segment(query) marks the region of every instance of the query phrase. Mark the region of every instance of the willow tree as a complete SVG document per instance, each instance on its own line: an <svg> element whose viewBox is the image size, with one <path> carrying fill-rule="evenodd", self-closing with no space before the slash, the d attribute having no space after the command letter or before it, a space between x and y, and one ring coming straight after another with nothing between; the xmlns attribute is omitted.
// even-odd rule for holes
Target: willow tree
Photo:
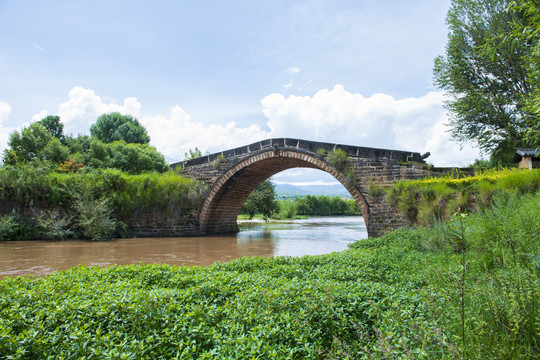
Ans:
<svg viewBox="0 0 540 360"><path fill-rule="evenodd" d="M526 21L522 13L514 8L510 0L453 0L446 19L449 28L448 41L445 54L436 58L434 66L434 79L437 86L446 91L448 98L445 105L450 115L449 125L454 139L462 143L473 141L484 151L491 154L495 162L505 162L513 153L514 147L526 145L525 137L529 127L528 119L531 115L526 104L530 95L534 90L529 78L527 59L531 52L530 44L523 40L505 41L505 37L512 32L514 23Z"/></svg>
<svg viewBox="0 0 540 360"><path fill-rule="evenodd" d="M540 2L537 0L524 0L513 2L510 10L522 15L513 19L512 26L513 30L511 34L501 37L499 41L510 44L519 43L525 43L531 50L527 57L524 57L528 77L528 81L532 89L526 100L526 105L529 112L528 123L529 127L527 131L526 138L529 146L540 146L540 41ZM496 49L497 43L492 43L492 48Z"/></svg>

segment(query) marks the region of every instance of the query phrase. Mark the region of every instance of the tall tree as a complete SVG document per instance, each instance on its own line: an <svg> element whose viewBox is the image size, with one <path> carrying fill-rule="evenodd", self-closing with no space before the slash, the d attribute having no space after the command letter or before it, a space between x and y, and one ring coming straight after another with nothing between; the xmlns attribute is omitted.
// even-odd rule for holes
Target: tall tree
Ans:
<svg viewBox="0 0 540 360"><path fill-rule="evenodd" d="M8 144L8 148L4 150L3 159L4 164L12 165L31 161L35 159L52 161L53 162L58 162L67 160L69 150L65 146L61 144L60 140L52 135L50 131L39 122L36 122L24 128L19 132L17 131L11 134Z"/></svg>
<svg viewBox="0 0 540 360"><path fill-rule="evenodd" d="M267 179L256 188L249 196L243 205L240 212L242 214L248 214L251 220L256 214L262 214L265 219L270 217L275 212L279 210L279 206L275 198L275 185L271 181Z"/></svg>
<svg viewBox="0 0 540 360"><path fill-rule="evenodd" d="M150 140L145 128L140 124L138 120L130 115L123 115L116 112L104 114L97 119L96 123L91 126L90 131L92 136L106 143L122 140L128 143L133 143L148 144Z"/></svg>
<svg viewBox="0 0 540 360"><path fill-rule="evenodd" d="M501 37L500 41L511 44L518 42L527 44L532 50L528 56L523 59L525 61L528 78L532 91L526 100L526 105L530 114L527 120L529 126L526 136L526 140L530 146L540 146L540 40L540 2L537 0L523 0L514 2L510 9L515 12L521 14L521 17L516 17L512 23L512 33L508 36ZM496 43L492 43L491 49L496 48Z"/></svg>
<svg viewBox="0 0 540 360"><path fill-rule="evenodd" d="M528 79L525 59L531 50L527 43L522 41L508 42L497 41L499 37L512 31L512 23L523 15L509 8L510 0L453 0L447 16L447 23L449 27L448 41L445 55L435 58L434 75L435 84L448 93L449 97L445 105L450 114L450 124L452 137L462 143L474 140L483 150L499 157L507 156L515 146L523 146L528 126L527 119L530 115L526 106L526 99L531 92L531 84ZM497 40L496 47L492 42Z"/></svg>
<svg viewBox="0 0 540 360"><path fill-rule="evenodd" d="M37 122L47 129L50 133L50 134L58 139L63 143L64 143L65 137L63 130L64 130L64 126L60 120L60 116L54 116L50 115L38 121Z"/></svg>

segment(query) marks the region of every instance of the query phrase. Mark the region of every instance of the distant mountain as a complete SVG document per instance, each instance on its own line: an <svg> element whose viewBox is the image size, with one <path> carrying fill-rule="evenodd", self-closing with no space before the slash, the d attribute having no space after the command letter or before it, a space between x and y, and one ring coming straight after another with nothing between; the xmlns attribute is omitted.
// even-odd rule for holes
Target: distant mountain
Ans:
<svg viewBox="0 0 540 360"><path fill-rule="evenodd" d="M275 191L278 198L300 197L308 195L320 195L346 197L352 197L349 193L341 184L327 185L305 185L279 184L275 184Z"/></svg>

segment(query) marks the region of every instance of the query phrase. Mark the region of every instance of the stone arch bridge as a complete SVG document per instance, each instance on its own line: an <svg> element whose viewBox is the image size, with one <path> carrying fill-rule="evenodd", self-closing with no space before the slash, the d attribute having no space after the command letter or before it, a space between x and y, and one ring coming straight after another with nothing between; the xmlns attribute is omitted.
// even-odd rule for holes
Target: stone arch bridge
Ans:
<svg viewBox="0 0 540 360"><path fill-rule="evenodd" d="M436 174L426 166L421 153L344 145L285 138L273 138L233 149L170 165L174 168L182 167L184 175L201 181L209 185L205 200L198 214L199 234L218 234L238 231L237 224L237 217L243 204L251 192L261 183L276 173L293 168L309 168L318 169L331 174L347 189L359 206L367 227L368 236L374 237L405 224L405 220L396 210L389 206L384 198L373 191L374 184L384 188L399 179L417 179ZM340 148L347 156L347 161L338 163L328 156Z"/></svg>

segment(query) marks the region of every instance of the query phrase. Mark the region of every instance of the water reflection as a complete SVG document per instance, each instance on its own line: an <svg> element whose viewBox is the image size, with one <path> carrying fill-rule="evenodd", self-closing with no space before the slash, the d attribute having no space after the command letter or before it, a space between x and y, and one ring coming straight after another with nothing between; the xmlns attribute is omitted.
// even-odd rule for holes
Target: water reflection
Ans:
<svg viewBox="0 0 540 360"><path fill-rule="evenodd" d="M165 263L173 265L208 265L216 261L229 261L233 259L248 256L279 256L284 255L295 256L323 254L346 249L349 242L368 237L362 217L330 217L278 222L264 222L248 221L239 223L241 231L235 236L121 239L104 242L94 242L77 240L59 241L0 242L0 276L13 276L31 274L45 274L83 264L90 266L108 266L114 264L123 265L137 263Z"/></svg>

